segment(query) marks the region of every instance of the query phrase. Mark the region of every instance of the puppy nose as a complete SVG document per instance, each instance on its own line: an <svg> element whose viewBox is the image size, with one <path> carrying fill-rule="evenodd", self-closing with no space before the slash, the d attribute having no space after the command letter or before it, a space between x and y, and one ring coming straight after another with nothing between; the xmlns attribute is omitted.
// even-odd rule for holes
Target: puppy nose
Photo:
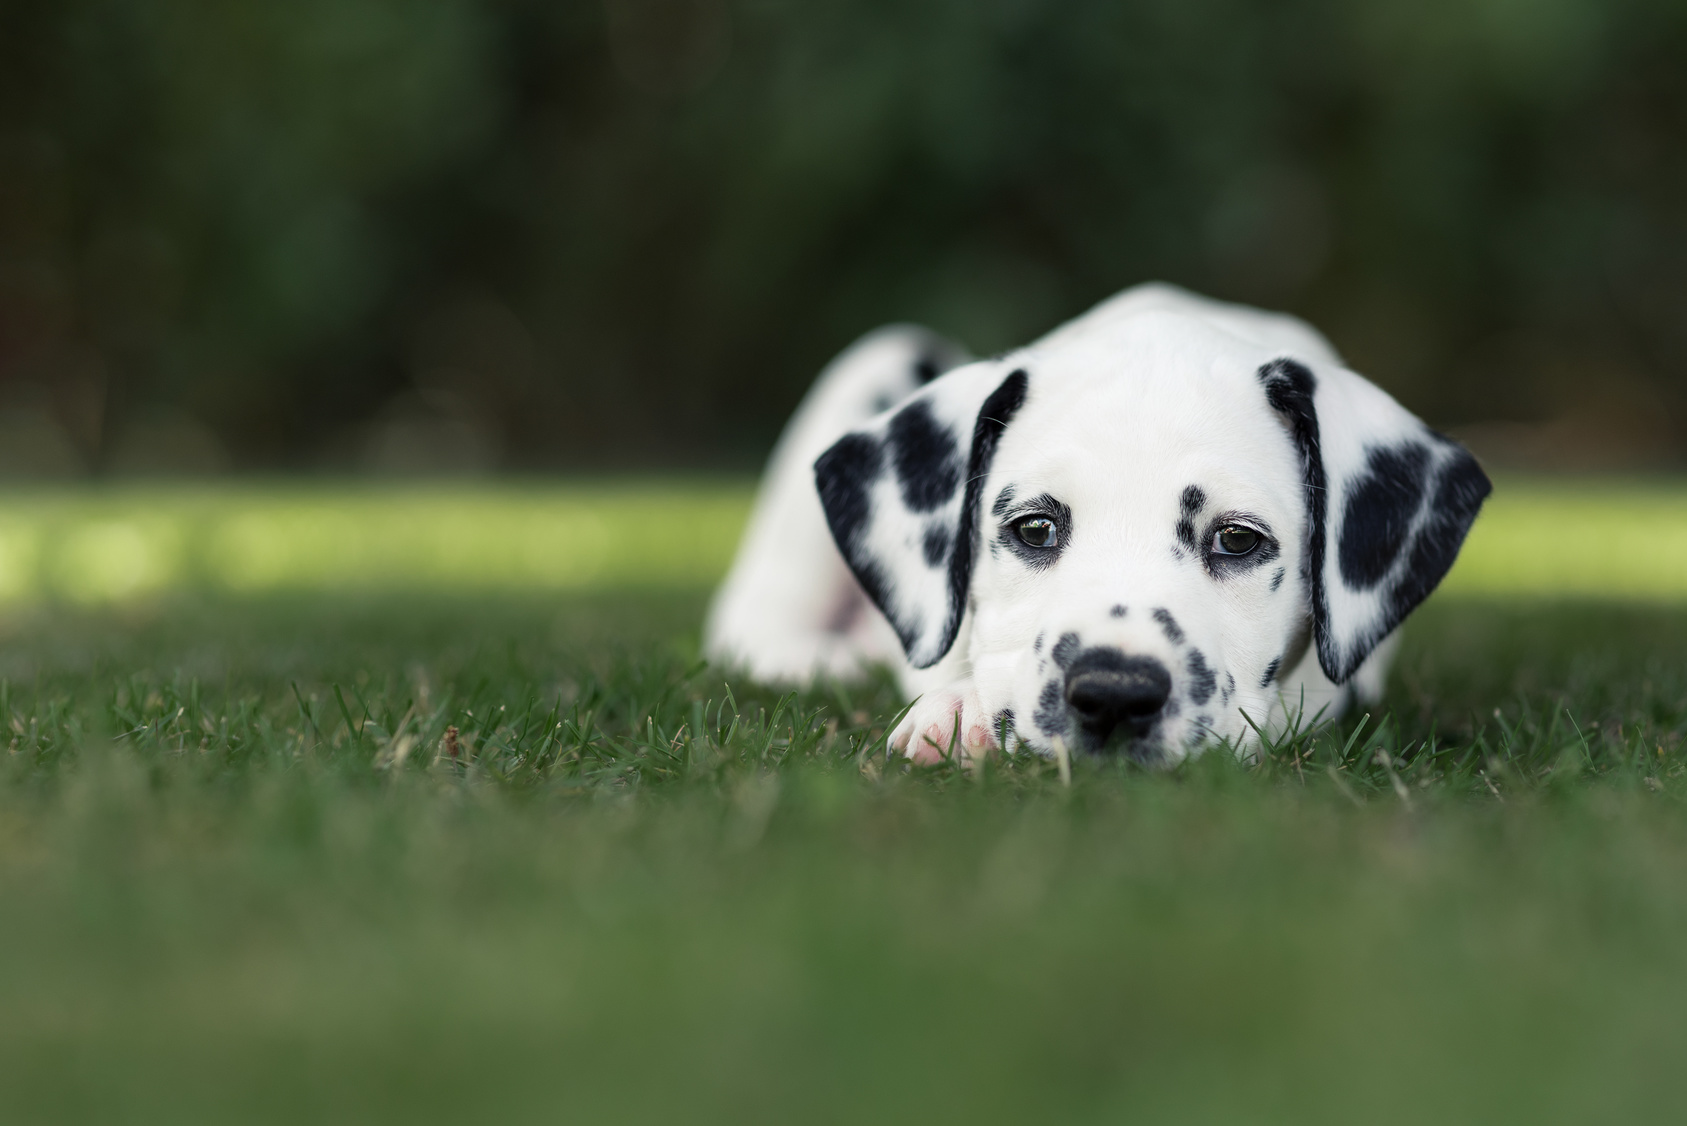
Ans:
<svg viewBox="0 0 1687 1126"><path fill-rule="evenodd" d="M1164 707L1171 693L1171 677L1164 665L1153 658L1128 656L1115 649L1094 649L1081 654L1067 670L1065 696L1069 707L1081 725L1094 737L1104 740L1118 729L1132 735L1143 735Z"/></svg>

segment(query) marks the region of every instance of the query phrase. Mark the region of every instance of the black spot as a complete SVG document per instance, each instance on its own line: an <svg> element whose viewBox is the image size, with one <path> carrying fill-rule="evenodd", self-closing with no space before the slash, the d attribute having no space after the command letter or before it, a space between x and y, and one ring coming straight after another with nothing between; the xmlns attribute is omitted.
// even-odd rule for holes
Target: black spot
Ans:
<svg viewBox="0 0 1687 1126"><path fill-rule="evenodd" d="M1269 687L1276 678L1280 668L1282 657L1275 657L1267 666L1260 682L1260 687L1263 688Z"/></svg>
<svg viewBox="0 0 1687 1126"><path fill-rule="evenodd" d="M933 522L927 526L923 538L923 554L928 567L940 567L945 563L952 545L952 536L947 526L940 522Z"/></svg>
<svg viewBox="0 0 1687 1126"><path fill-rule="evenodd" d="M1386 576L1404 548L1425 494L1425 475L1431 451L1421 443L1410 443L1392 448L1372 448L1367 451L1367 466L1362 479L1348 483L1338 554L1340 573L1347 586L1362 590L1374 589Z"/></svg>
<svg viewBox="0 0 1687 1126"><path fill-rule="evenodd" d="M1226 684L1222 694L1226 703L1234 693L1236 688L1235 678L1232 673L1227 672L1226 677Z"/></svg>
<svg viewBox="0 0 1687 1126"><path fill-rule="evenodd" d="M1013 709L1010 707L999 710L994 716L992 732L1001 740L1003 749L1007 750L1007 738L1014 733L1016 717Z"/></svg>
<svg viewBox="0 0 1687 1126"><path fill-rule="evenodd" d="M1110 611L1111 618L1119 619L1125 617L1128 609L1122 604L1115 604Z"/></svg>
<svg viewBox="0 0 1687 1126"><path fill-rule="evenodd" d="M1274 592L1279 589L1286 575L1286 569L1280 567L1274 574L1270 586L1271 591Z"/></svg>
<svg viewBox="0 0 1687 1126"><path fill-rule="evenodd" d="M1388 626L1389 631L1431 592L1450 568L1485 498L1491 493L1492 485L1474 458L1462 448L1457 448L1441 469L1427 516L1415 539L1406 571L1392 593Z"/></svg>
<svg viewBox="0 0 1687 1126"><path fill-rule="evenodd" d="M893 416L888 428L888 439L904 503L914 512L925 513L935 511L951 499L960 482L960 461L954 433L937 423L926 399L917 399Z"/></svg>
<svg viewBox="0 0 1687 1126"><path fill-rule="evenodd" d="M1168 641L1175 645L1182 644L1185 635L1173 616L1169 611L1163 608L1154 609L1152 616L1160 626Z"/></svg>
<svg viewBox="0 0 1687 1126"><path fill-rule="evenodd" d="M1331 640L1327 623L1320 618L1318 634L1320 661L1333 681L1343 684L1378 642L1387 635L1432 591L1451 566L1471 524L1492 487L1473 456L1449 440L1427 431L1426 438L1441 443L1444 459L1438 467L1424 475L1433 477L1433 488L1409 545L1400 550L1407 557L1390 589L1379 592L1381 614L1369 621L1367 630ZM1329 661L1327 650L1333 650L1339 661Z"/></svg>
<svg viewBox="0 0 1687 1126"><path fill-rule="evenodd" d="M1200 650L1194 649L1188 654L1186 665L1190 680L1189 697L1196 706L1203 706L1209 701L1217 690L1216 675L1206 662Z"/></svg>
<svg viewBox="0 0 1687 1126"><path fill-rule="evenodd" d="M1176 534L1179 542L1187 549L1193 552L1198 550L1194 520L1206 502L1205 494L1197 485L1189 485L1183 492L1181 498L1181 515L1176 527Z"/></svg>
<svg viewBox="0 0 1687 1126"><path fill-rule="evenodd" d="M1046 635L1040 632L1034 643L1034 652L1041 652L1045 639Z"/></svg>
<svg viewBox="0 0 1687 1126"><path fill-rule="evenodd" d="M1052 650L1052 656L1057 665L1064 669L1071 664L1080 647L1079 635L1070 631L1061 635Z"/></svg>
<svg viewBox="0 0 1687 1126"><path fill-rule="evenodd" d="M832 534L846 556L859 540L869 515L869 490L883 471L882 446L869 434L846 434L815 462L816 483Z"/></svg>
<svg viewBox="0 0 1687 1126"><path fill-rule="evenodd" d="M1067 729L1068 715L1064 701L1061 679L1054 679L1046 682L1041 691L1034 719L1039 730L1044 734L1051 737L1063 735Z"/></svg>
<svg viewBox="0 0 1687 1126"><path fill-rule="evenodd" d="M870 414L877 415L888 409L897 402L896 398L888 394L881 393L874 398L870 407Z"/></svg>
<svg viewBox="0 0 1687 1126"><path fill-rule="evenodd" d="M918 358L913 367L914 376L922 384L928 383L942 373L944 368L939 358L926 353Z"/></svg>
<svg viewBox="0 0 1687 1126"><path fill-rule="evenodd" d="M1015 497L1015 489L1011 484L1003 488L993 503L992 508L993 515L997 517L1003 517L1011 506Z"/></svg>

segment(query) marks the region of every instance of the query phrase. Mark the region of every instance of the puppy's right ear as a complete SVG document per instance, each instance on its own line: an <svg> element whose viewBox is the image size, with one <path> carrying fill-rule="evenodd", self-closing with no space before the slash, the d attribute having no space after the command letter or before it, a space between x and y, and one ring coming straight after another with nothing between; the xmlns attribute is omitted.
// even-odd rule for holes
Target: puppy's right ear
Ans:
<svg viewBox="0 0 1687 1126"><path fill-rule="evenodd" d="M897 407L840 439L815 462L816 482L832 537L866 593L891 622L913 667L927 668L947 654L959 630L977 549L979 497L1002 431L1025 401L1029 380L1023 369L1004 374L1000 363L986 361L959 368L939 377Z"/></svg>

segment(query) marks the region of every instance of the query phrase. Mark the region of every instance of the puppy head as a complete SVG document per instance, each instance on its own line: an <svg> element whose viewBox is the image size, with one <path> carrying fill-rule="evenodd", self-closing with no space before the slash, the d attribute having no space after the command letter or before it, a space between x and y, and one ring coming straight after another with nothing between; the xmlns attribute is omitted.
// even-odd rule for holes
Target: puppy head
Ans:
<svg viewBox="0 0 1687 1126"><path fill-rule="evenodd" d="M1467 451L1433 432L1364 378L1320 359L1274 353L1193 316L1153 311L1036 349L957 368L830 448L816 463L816 481L835 541L868 594L894 626L914 667L927 668L949 653L967 618L966 651L980 700L1019 741L1046 752L1056 744L1171 763L1217 737L1246 742L1251 732L1242 714L1264 718L1283 674L1313 645L1329 679L1341 684L1446 574L1490 485Z"/></svg>

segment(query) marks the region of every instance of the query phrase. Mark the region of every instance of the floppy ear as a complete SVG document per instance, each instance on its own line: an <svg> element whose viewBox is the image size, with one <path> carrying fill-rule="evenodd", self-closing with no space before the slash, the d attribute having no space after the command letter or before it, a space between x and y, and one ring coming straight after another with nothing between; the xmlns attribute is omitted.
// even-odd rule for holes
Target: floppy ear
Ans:
<svg viewBox="0 0 1687 1126"><path fill-rule="evenodd" d="M1349 370L1325 367L1317 375L1295 360L1280 359L1258 371L1269 402L1288 423L1300 456L1309 512L1303 564L1314 617L1314 631L1321 668L1334 683L1344 683L1371 652L1436 586L1451 566L1492 485L1472 455L1459 444L1431 430L1379 388Z"/></svg>
<svg viewBox="0 0 1687 1126"><path fill-rule="evenodd" d="M1029 377L1020 369L1002 377L1000 365L984 363L959 368L938 378L897 407L840 439L815 462L815 479L832 537L866 593L891 622L913 667L927 668L947 654L959 630L977 548L979 496L1001 433L1025 400Z"/></svg>

